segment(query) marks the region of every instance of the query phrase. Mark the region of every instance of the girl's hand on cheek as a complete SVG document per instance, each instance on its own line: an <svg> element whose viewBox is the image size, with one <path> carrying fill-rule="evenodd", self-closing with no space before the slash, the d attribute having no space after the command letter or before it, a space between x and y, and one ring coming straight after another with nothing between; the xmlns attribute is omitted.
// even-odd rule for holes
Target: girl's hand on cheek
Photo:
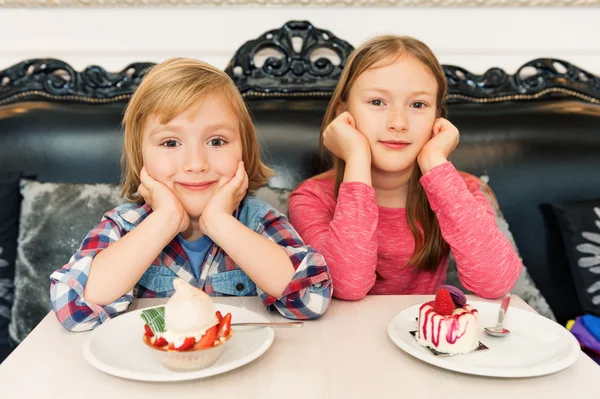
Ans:
<svg viewBox="0 0 600 399"><path fill-rule="evenodd" d="M140 173L140 177L141 183L138 188L138 192L152 209L154 213L167 215L168 220L173 220L177 225L177 233L184 231L189 227L190 220L188 215L181 203L169 188L160 182L151 177L148 173L145 166L143 166Z"/></svg>
<svg viewBox="0 0 600 399"><path fill-rule="evenodd" d="M366 157L370 160L371 153L369 143L365 136L356 129L355 120L349 112L346 111L341 114L329 124L323 133L323 143L328 150L336 156L348 162L351 157L358 156Z"/></svg>
<svg viewBox="0 0 600 399"><path fill-rule="evenodd" d="M459 132L457 128L445 118L438 118L434 123L432 130L432 138L424 145L419 154L417 160L423 174L427 173L432 168L447 162L448 158L457 146L459 142Z"/></svg>
<svg viewBox="0 0 600 399"><path fill-rule="evenodd" d="M210 236L210 228L214 223L218 223L218 218L224 216L231 216L242 200L245 196L248 188L248 176L245 170L243 162L239 161L234 175L231 179L222 178L217 189L206 205L199 220L200 228L203 234Z"/></svg>

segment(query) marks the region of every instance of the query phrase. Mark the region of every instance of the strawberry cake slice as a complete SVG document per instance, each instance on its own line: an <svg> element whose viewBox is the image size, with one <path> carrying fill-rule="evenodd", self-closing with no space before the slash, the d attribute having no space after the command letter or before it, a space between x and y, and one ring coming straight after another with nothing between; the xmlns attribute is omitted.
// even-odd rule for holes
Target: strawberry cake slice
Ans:
<svg viewBox="0 0 600 399"><path fill-rule="evenodd" d="M417 340L421 345L429 347L438 352L452 355L469 353L475 350L479 345L478 310L467 304L466 298L462 291L452 286L444 285L438 290L434 301L425 303L419 308Z"/></svg>

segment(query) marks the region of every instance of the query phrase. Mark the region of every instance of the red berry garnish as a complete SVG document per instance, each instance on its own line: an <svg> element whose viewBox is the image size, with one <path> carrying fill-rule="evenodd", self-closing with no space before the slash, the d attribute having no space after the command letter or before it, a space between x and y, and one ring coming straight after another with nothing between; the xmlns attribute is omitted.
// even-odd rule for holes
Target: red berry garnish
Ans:
<svg viewBox="0 0 600 399"><path fill-rule="evenodd" d="M447 316L452 314L455 308L454 302L450 293L447 289L442 288L437 291L433 307L433 310L438 314Z"/></svg>
<svg viewBox="0 0 600 399"><path fill-rule="evenodd" d="M190 348L194 345L196 341L194 337L186 337L184 341L179 347L175 347L175 346L173 342L169 344L168 348L172 350L182 351L186 350Z"/></svg>
<svg viewBox="0 0 600 399"><path fill-rule="evenodd" d="M145 324L144 327L145 331L145 335L148 337L153 337L154 335L153 331L152 331L148 325L149 324Z"/></svg>

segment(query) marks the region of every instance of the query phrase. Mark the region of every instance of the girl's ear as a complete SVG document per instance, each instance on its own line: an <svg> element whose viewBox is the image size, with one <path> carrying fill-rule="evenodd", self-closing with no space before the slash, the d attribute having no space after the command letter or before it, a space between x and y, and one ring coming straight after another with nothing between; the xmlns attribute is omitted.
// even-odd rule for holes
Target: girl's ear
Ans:
<svg viewBox="0 0 600 399"><path fill-rule="evenodd" d="M346 111L346 103L342 101L340 101L337 106L336 109L336 115L339 115L345 111Z"/></svg>

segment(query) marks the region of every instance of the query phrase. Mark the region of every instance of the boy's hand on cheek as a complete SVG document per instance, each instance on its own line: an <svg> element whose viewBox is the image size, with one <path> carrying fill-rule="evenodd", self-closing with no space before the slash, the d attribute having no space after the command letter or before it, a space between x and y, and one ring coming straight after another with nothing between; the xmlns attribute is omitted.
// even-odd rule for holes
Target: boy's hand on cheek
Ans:
<svg viewBox="0 0 600 399"><path fill-rule="evenodd" d="M248 188L248 176L245 170L243 162L239 160L235 174L231 179L224 178L220 181L217 189L206 205L199 220L200 228L203 234L210 236L211 226L218 222L218 219L223 216L231 216L242 200L245 196Z"/></svg>
<svg viewBox="0 0 600 399"><path fill-rule="evenodd" d="M169 188L160 182L151 177L144 166L140 173L140 177L141 183L138 188L138 193L143 197L145 201L152 209L154 213L165 215L166 220L171 220L176 223L177 233L184 231L189 227L190 220L188 215L181 203Z"/></svg>
<svg viewBox="0 0 600 399"><path fill-rule="evenodd" d="M323 134L323 143L328 150L336 156L347 162L353 157L361 157L370 159L370 148L369 143L365 136L357 130L355 120L349 112L346 111L342 113L328 125Z"/></svg>
<svg viewBox="0 0 600 399"><path fill-rule="evenodd" d="M431 169L446 162L450 155L459 143L459 132L457 128L445 118L438 118L435 122L432 129L432 138L424 145L419 154L417 160L423 174L427 173Z"/></svg>

